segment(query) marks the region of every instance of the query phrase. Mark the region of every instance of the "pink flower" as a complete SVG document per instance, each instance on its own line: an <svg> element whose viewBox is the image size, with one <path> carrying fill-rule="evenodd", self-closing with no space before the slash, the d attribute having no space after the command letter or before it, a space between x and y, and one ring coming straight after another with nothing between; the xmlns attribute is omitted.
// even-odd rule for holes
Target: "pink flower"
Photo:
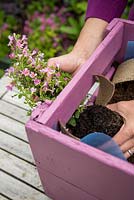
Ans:
<svg viewBox="0 0 134 200"><path fill-rule="evenodd" d="M32 56L36 55L37 53L37 51L35 50L32 51Z"/></svg>
<svg viewBox="0 0 134 200"><path fill-rule="evenodd" d="M52 100L50 100L46 99L45 102L46 106L47 104L48 106L52 104Z"/></svg>
<svg viewBox="0 0 134 200"><path fill-rule="evenodd" d="M45 91L45 93L48 89L48 82L46 80L43 85L43 91Z"/></svg>
<svg viewBox="0 0 134 200"><path fill-rule="evenodd" d="M22 37L22 41L27 41L27 39L26 35L23 35Z"/></svg>
<svg viewBox="0 0 134 200"><path fill-rule="evenodd" d="M9 35L8 37L9 41L8 46L11 46L13 44L14 38L13 36Z"/></svg>
<svg viewBox="0 0 134 200"><path fill-rule="evenodd" d="M68 81L68 78L66 77L63 79L66 81Z"/></svg>
<svg viewBox="0 0 134 200"><path fill-rule="evenodd" d="M45 30L45 25L44 24L40 26L40 30L43 31Z"/></svg>
<svg viewBox="0 0 134 200"><path fill-rule="evenodd" d="M4 31L10 26L6 23L4 23L1 29L3 31Z"/></svg>
<svg viewBox="0 0 134 200"><path fill-rule="evenodd" d="M42 73L45 73L47 71L44 69L38 70Z"/></svg>
<svg viewBox="0 0 134 200"><path fill-rule="evenodd" d="M34 82L35 85L39 85L41 81L39 79L35 79Z"/></svg>
<svg viewBox="0 0 134 200"><path fill-rule="evenodd" d="M25 57L28 57L29 53L28 55L28 50L27 45L23 50L22 52Z"/></svg>
<svg viewBox="0 0 134 200"><path fill-rule="evenodd" d="M50 67L46 67L46 68L40 70L40 72L45 73L47 73L48 76L55 73L55 70L51 69Z"/></svg>
<svg viewBox="0 0 134 200"><path fill-rule="evenodd" d="M31 72L30 75L31 78L34 78L38 75L33 72Z"/></svg>
<svg viewBox="0 0 134 200"><path fill-rule="evenodd" d="M14 67L10 67L10 68L5 70L6 73L4 73L8 76L10 76L12 72L13 74L15 70Z"/></svg>
<svg viewBox="0 0 134 200"><path fill-rule="evenodd" d="M9 54L9 58L11 59L15 58L15 54L14 53L10 53L12 54Z"/></svg>
<svg viewBox="0 0 134 200"><path fill-rule="evenodd" d="M60 72L59 72L55 74L57 76L55 77L60 77L61 76Z"/></svg>
<svg viewBox="0 0 134 200"><path fill-rule="evenodd" d="M49 17L46 21L47 24L49 25L53 25L55 22L50 18Z"/></svg>
<svg viewBox="0 0 134 200"><path fill-rule="evenodd" d="M8 91L12 91L13 87L14 87L15 83L11 82L10 84L6 86L6 87Z"/></svg>
<svg viewBox="0 0 134 200"><path fill-rule="evenodd" d="M33 87L30 89L32 93L36 92L37 89Z"/></svg>
<svg viewBox="0 0 134 200"><path fill-rule="evenodd" d="M16 46L19 48L23 48L23 45L20 39L19 38L16 42Z"/></svg>
<svg viewBox="0 0 134 200"><path fill-rule="evenodd" d="M20 73L25 76L29 76L30 74L30 70L27 68L26 68Z"/></svg>

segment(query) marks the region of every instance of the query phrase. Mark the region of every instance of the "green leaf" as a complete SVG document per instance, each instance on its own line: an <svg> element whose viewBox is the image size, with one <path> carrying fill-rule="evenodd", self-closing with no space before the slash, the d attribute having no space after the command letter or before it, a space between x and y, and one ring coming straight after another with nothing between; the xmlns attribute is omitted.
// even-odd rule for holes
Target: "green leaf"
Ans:
<svg viewBox="0 0 134 200"><path fill-rule="evenodd" d="M69 121L68 124L72 125L74 128L76 125L76 120L73 116Z"/></svg>

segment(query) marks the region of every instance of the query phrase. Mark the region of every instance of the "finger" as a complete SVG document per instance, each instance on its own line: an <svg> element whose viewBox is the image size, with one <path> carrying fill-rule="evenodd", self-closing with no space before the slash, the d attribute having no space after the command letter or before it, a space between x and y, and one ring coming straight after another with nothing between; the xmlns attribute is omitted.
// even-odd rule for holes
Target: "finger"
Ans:
<svg viewBox="0 0 134 200"><path fill-rule="evenodd" d="M121 146L122 145L130 139L132 138L132 136L130 132L128 127L127 127L125 123L124 123L120 130L118 132L113 138L118 145Z"/></svg>
<svg viewBox="0 0 134 200"><path fill-rule="evenodd" d="M132 157L130 156L134 155L134 147L130 149L124 153L124 156L127 158Z"/></svg>
<svg viewBox="0 0 134 200"><path fill-rule="evenodd" d="M117 107L117 103L113 103L115 104L108 104L106 107L113 111L117 111L116 112L118 111Z"/></svg>
<svg viewBox="0 0 134 200"><path fill-rule="evenodd" d="M56 64L59 64L60 65L58 61L58 58L56 57L54 58L50 58L47 63L48 66L56 66Z"/></svg>
<svg viewBox="0 0 134 200"><path fill-rule="evenodd" d="M133 147L134 147L134 138L133 138L131 139L130 139L121 145L120 147L123 152L126 152Z"/></svg>

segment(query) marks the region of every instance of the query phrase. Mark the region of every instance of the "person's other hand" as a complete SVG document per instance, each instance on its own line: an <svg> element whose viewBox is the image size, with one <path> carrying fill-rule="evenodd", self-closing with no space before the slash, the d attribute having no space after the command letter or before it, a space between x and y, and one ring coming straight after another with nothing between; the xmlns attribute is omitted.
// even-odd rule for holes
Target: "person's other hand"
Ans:
<svg viewBox="0 0 134 200"><path fill-rule="evenodd" d="M107 107L112 110L118 112L122 117L123 115L124 120L124 124L121 128L120 130L113 138L115 141L120 147L124 154L126 158L129 158L130 156L130 154L134 154L134 100L130 100L132 101L122 101L117 103L111 104L110 103Z"/></svg>

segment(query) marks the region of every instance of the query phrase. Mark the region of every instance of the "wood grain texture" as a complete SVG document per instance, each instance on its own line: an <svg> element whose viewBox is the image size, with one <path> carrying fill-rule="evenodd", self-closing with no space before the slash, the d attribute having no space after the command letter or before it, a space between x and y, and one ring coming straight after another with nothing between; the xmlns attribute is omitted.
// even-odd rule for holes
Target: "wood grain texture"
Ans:
<svg viewBox="0 0 134 200"><path fill-rule="evenodd" d="M0 114L2 114L12 118L23 123L26 123L29 118L27 115L27 111L16 106L8 103L2 100L0 100Z"/></svg>
<svg viewBox="0 0 134 200"><path fill-rule="evenodd" d="M8 102L20 107L26 110L29 110L29 106L24 103L24 98L19 99L17 96L13 96L18 93L14 91L8 91L3 97L2 99Z"/></svg>
<svg viewBox="0 0 134 200"><path fill-rule="evenodd" d="M33 163L33 158L29 144L26 143L20 140L5 133L1 131L0 132L0 147L5 150L29 162Z"/></svg>
<svg viewBox="0 0 134 200"><path fill-rule="evenodd" d="M7 91L6 87L11 81L11 79L5 76L3 76L0 80L0 99Z"/></svg>
<svg viewBox="0 0 134 200"><path fill-rule="evenodd" d="M23 140L27 142L28 141L27 136L25 131L25 127L24 124L21 123L15 120L1 114L0 115L0 130L4 131L14 136Z"/></svg>
<svg viewBox="0 0 134 200"><path fill-rule="evenodd" d="M6 195L8 197L9 197L14 200L50 200L47 196L31 187L16 179L1 171L0 172L0 182L1 180L0 189L0 193Z"/></svg>
<svg viewBox="0 0 134 200"><path fill-rule="evenodd" d="M28 163L23 160L20 159L15 156L11 155L11 154L4 151L0 149L0 168L4 171L14 176L23 181L24 181L29 184L43 191L41 184L36 167Z"/></svg>

